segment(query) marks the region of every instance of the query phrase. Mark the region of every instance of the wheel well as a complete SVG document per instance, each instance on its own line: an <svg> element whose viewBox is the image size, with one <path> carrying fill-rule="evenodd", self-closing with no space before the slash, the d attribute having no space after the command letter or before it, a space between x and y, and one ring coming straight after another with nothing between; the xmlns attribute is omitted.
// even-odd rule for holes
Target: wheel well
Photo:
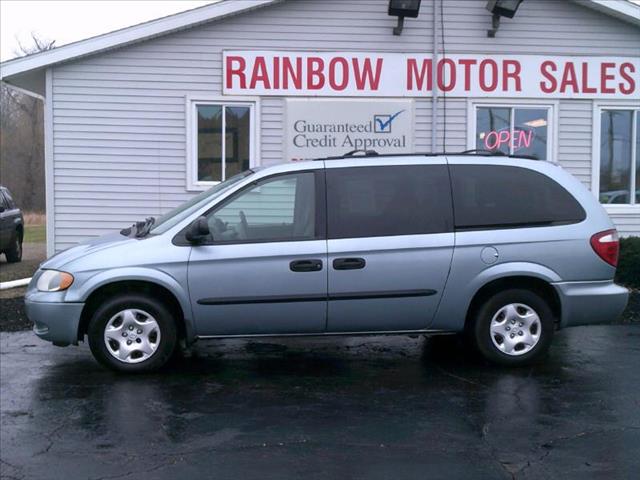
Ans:
<svg viewBox="0 0 640 480"><path fill-rule="evenodd" d="M81 315L80 323L78 333L78 340L82 340L87 333L89 323L93 315L99 306L105 299L118 294L125 293L139 293L148 295L164 303L169 309L176 322L179 339L186 339L186 328L184 318L184 313L176 297L171 291L164 287L154 283L146 281L130 280L132 281L118 281L104 285L93 291L87 299Z"/></svg>
<svg viewBox="0 0 640 480"><path fill-rule="evenodd" d="M475 313L486 300L495 294L506 289L518 288L530 290L538 294L548 302L554 316L556 323L559 323L561 316L561 305L559 296L554 287L544 280L534 277L518 276L506 277L494 280L488 283L479 289L474 296L468 309L465 323L465 327L470 325Z"/></svg>
<svg viewBox="0 0 640 480"><path fill-rule="evenodd" d="M22 240L24 234L23 225L18 225L16 229L17 234L18 233L20 240Z"/></svg>

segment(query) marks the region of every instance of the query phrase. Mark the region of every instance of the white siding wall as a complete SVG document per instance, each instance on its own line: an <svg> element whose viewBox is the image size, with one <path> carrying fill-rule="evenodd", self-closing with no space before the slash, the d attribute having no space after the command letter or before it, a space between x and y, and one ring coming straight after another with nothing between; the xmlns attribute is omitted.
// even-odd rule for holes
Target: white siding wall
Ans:
<svg viewBox="0 0 640 480"><path fill-rule="evenodd" d="M558 135L558 161L565 168L584 183L587 187L591 187L591 174L592 126L592 113L593 106L591 100L561 100L559 104L558 120L559 124Z"/></svg>
<svg viewBox="0 0 640 480"><path fill-rule="evenodd" d="M53 68L53 122L55 249L60 250L86 238L117 229L145 216L160 214L194 194L185 189L186 164L185 97L221 95L222 68L221 59L223 49L285 49L431 52L432 2L424 2L419 20L408 19L402 37L390 34L396 19L386 15L388 0L360 0L352 3L339 0L291 0L276 5ZM491 20L483 1L444 0L446 52L617 55L639 55L640 29L566 1L526 0L514 20L504 19L495 40L485 36ZM560 101L558 152L560 162L586 184L590 185L591 123L592 110L591 101ZM275 164L283 159L284 107L283 98L264 98L260 106L261 163ZM466 149L467 99L448 98L446 102L447 150ZM431 150L431 99L420 99L416 101L415 150ZM438 116L438 151L443 149L444 112L441 98ZM640 219L628 215L624 223L629 232L640 232Z"/></svg>

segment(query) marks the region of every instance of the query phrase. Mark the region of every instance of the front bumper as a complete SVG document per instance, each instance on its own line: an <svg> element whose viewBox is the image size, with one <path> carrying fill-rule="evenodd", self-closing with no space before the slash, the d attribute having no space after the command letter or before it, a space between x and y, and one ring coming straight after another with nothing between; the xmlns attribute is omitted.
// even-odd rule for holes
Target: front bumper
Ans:
<svg viewBox="0 0 640 480"><path fill-rule="evenodd" d="M591 282L566 282L553 284L560 297L562 312L560 327L610 323L617 319L623 312L627 305L629 293L627 289L616 284L612 281L595 281Z"/></svg>
<svg viewBox="0 0 640 480"><path fill-rule="evenodd" d="M81 315L84 303L68 303L60 301L48 301L47 294L35 295L25 297L25 305L27 317L34 323L33 332L43 340L47 340L59 346L65 346L78 343L78 332ZM45 298L37 298L39 296Z"/></svg>

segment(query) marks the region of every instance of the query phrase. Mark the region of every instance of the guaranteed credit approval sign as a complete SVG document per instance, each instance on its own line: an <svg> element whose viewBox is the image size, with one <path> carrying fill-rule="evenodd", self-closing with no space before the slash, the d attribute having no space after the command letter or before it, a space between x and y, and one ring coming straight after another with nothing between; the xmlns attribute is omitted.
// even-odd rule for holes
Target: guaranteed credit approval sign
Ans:
<svg viewBox="0 0 640 480"><path fill-rule="evenodd" d="M363 99L335 99L288 98L286 102L285 128L286 156L288 162L343 154L353 150L375 150L380 153L405 153L413 151L413 134L414 130L413 99L379 99L374 102Z"/></svg>
<svg viewBox="0 0 640 480"><path fill-rule="evenodd" d="M351 96L410 97L431 96L434 89L453 97L488 97L625 98L636 99L640 94L640 57L592 57L529 55L493 55L457 54L439 58L435 65L430 54L404 53L241 51L224 51L223 56L223 92L230 95L283 96Z"/></svg>

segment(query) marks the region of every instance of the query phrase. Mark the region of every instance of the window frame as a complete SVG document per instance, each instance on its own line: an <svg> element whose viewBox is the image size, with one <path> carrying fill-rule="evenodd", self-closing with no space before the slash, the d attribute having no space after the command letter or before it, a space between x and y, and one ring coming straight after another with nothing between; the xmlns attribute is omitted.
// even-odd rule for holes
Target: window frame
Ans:
<svg viewBox="0 0 640 480"><path fill-rule="evenodd" d="M186 191L203 191L221 182L218 181L198 181L198 136L197 127L198 123L197 106L210 105L223 107L223 128L227 128L224 122L225 107L242 106L250 108L250 150L249 169L261 165L260 156L260 97L207 96L195 96L187 95L185 103L186 131L187 136L186 149ZM222 163L223 173L222 178L224 181L225 151L225 143L222 142Z"/></svg>
<svg viewBox="0 0 640 480"><path fill-rule="evenodd" d="M592 192L599 203L600 193L600 175L601 159L600 150L601 128L601 115L603 110L623 110L635 112L640 112L640 102L626 102L594 101L593 107L592 152L591 185ZM635 162L637 161L637 149L636 135L640 135L640 124L638 124L638 115L637 113L632 116L631 162L631 174L630 179L631 195L630 199L635 200L635 192L632 188L636 180ZM613 213L640 212L640 203L614 204L606 204L600 203L608 212Z"/></svg>
<svg viewBox="0 0 640 480"><path fill-rule="evenodd" d="M467 140L467 149L476 149L477 108L508 108L513 110L518 108L529 109L538 108L547 110L547 121L553 125L547 125L547 157L544 161L549 161L553 162L557 161L558 155L558 121L559 101L541 101L533 99L529 100L524 99L516 100L495 100L469 99L467 106ZM510 129L513 129L515 115L511 115Z"/></svg>
<svg viewBox="0 0 640 480"><path fill-rule="evenodd" d="M271 181L280 177L305 173L312 173L314 176L315 198L315 236L311 238L269 239L245 240L235 240L216 241L216 240L199 243L198 246L218 246L252 244L281 243L318 241L319 240L323 241L327 239L326 187L326 176L324 168L316 169L292 170L291 171L281 172L259 178L243 186L203 212L197 217L206 216L217 210L222 208L257 185L264 182ZM186 240L186 233L195 219L195 218L173 238L173 244L179 246L194 246L192 243Z"/></svg>

